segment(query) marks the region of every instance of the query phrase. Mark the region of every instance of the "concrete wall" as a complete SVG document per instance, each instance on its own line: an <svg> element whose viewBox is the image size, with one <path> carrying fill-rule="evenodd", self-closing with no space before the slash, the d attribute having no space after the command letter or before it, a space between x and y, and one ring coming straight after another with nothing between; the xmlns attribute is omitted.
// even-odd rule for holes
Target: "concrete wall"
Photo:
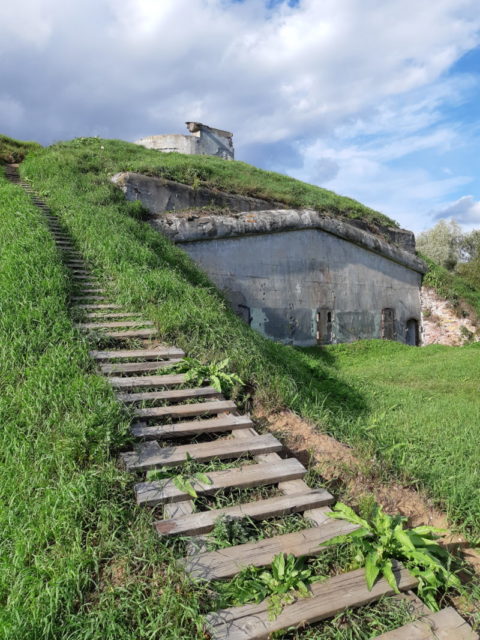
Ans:
<svg viewBox="0 0 480 640"><path fill-rule="evenodd" d="M382 309L388 308L395 309L394 339L406 343L408 320L414 319L420 322L421 313L420 292L422 273L318 228L275 233L213 239L179 243L225 294L235 311L261 333L281 342L307 346L318 343L347 342L362 339L382 337Z"/></svg>
<svg viewBox="0 0 480 640"><path fill-rule="evenodd" d="M203 155L208 155L234 160L234 150L232 138L233 134L229 132L207 126L201 123L191 122L186 122L187 126L193 135L188 135L166 134L148 136L134 142L147 148L167 152L177 152L186 154Z"/></svg>

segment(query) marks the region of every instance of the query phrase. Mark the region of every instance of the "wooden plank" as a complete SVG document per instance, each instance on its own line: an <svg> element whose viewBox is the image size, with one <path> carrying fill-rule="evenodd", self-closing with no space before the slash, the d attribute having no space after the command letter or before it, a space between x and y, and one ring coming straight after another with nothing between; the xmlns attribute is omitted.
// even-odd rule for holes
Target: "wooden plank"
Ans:
<svg viewBox="0 0 480 640"><path fill-rule="evenodd" d="M93 323L79 323L75 324L75 327L82 330L100 329L119 328L136 327L149 326L153 326L154 323L150 321L140 320L134 321L136 320L131 321L126 320L126 321L103 322Z"/></svg>
<svg viewBox="0 0 480 640"><path fill-rule="evenodd" d="M87 287L83 286L80 282L80 287L84 287L82 288L77 288L77 293L80 295L101 294L106 293L106 289L105 288Z"/></svg>
<svg viewBox="0 0 480 640"><path fill-rule="evenodd" d="M132 435L138 438L151 439L156 439L180 437L205 433L217 433L242 429L253 425L252 421L247 415L240 416L232 414L225 414L215 418L168 424L164 424L149 426L143 423L133 424L131 428Z"/></svg>
<svg viewBox="0 0 480 640"><path fill-rule="evenodd" d="M155 441L148 441L137 446L135 451L123 453L121 457L128 471L138 471L179 465L186 461L187 454L199 461L207 461L215 458L222 459L236 458L249 453L276 451L282 450L282 445L271 433L266 435L258 436L247 443L242 443L232 439L224 439L211 442L190 444L163 448Z"/></svg>
<svg viewBox="0 0 480 640"><path fill-rule="evenodd" d="M307 472L304 466L295 458L290 458L273 465L265 463L249 465L207 473L212 484L205 484L198 481L192 481L195 489L199 495L212 495L222 489L233 487L240 488L247 488L273 484L283 479L293 479L301 477ZM139 505L149 506L188 499L188 494L178 489L171 480L139 483L135 485L136 500Z"/></svg>
<svg viewBox="0 0 480 640"><path fill-rule="evenodd" d="M104 364L100 365L100 371L106 375L116 373L138 373L154 371L160 369L169 367L182 361L182 358L170 358L172 359L144 362L136 362Z"/></svg>
<svg viewBox="0 0 480 640"><path fill-rule="evenodd" d="M181 405L175 405L163 407L137 408L133 410L133 415L140 418L150 419L154 418L167 417L181 418L191 416L201 416L226 412L238 409L233 401L216 401L214 402L196 403Z"/></svg>
<svg viewBox="0 0 480 640"><path fill-rule="evenodd" d="M108 312L104 313L98 312L84 313L84 317L88 319L106 319L126 317L141 317L142 314L138 313L130 312L118 312L112 313Z"/></svg>
<svg viewBox="0 0 480 640"><path fill-rule="evenodd" d="M108 380L113 387L123 389L134 389L146 387L163 386L173 386L185 383L186 379L186 374L174 374L172 375L167 374L163 375L126 377L110 377Z"/></svg>
<svg viewBox="0 0 480 640"><path fill-rule="evenodd" d="M81 309L121 309L121 305L108 303L106 304L90 304L76 305L76 308Z"/></svg>
<svg viewBox="0 0 480 640"><path fill-rule="evenodd" d="M209 386L205 387L180 389L171 389L159 391L132 393L117 393L117 398L124 403L131 403L149 401L157 401L180 402L188 399L197 398L216 398L223 399L223 395L215 388Z"/></svg>
<svg viewBox="0 0 480 640"><path fill-rule="evenodd" d="M375 637L375 640L478 640L479 636L472 629L466 621L452 607L448 607L440 611L423 616L418 620L394 630Z"/></svg>
<svg viewBox="0 0 480 640"><path fill-rule="evenodd" d="M102 335L106 337L119 339L142 338L146 338L153 337L158 335L156 329L132 329L134 330L118 331L103 331Z"/></svg>
<svg viewBox="0 0 480 640"><path fill-rule="evenodd" d="M151 359L175 357L182 357L186 354L182 350L175 347L158 347L150 349L135 349L127 350L123 349L107 351L90 351L90 356L97 360L129 359L138 358Z"/></svg>
<svg viewBox="0 0 480 640"><path fill-rule="evenodd" d="M312 597L300 599L284 608L275 620L269 620L267 600L259 604L247 605L221 610L207 616L207 626L213 640L259 640L268 638L274 632L289 628L301 628L307 624L311 624L333 616L347 608L358 607L377 600L381 597L393 594L393 590L383 578L376 583L371 591L367 589L363 568L331 578L325 582L315 583L311 586ZM395 568L398 588L403 591L414 588L418 582L400 565Z"/></svg>
<svg viewBox="0 0 480 640"><path fill-rule="evenodd" d="M251 543L229 547L221 550L197 555L182 560L185 570L193 577L205 580L211 580L229 578L235 575L243 568L248 565L257 567L270 565L275 555L282 553L292 554L298 557L308 555L320 555L327 547L321 545L337 535L343 535L351 532L359 527L343 521L329 519L323 526L306 529L302 531L283 535Z"/></svg>
<svg viewBox="0 0 480 640"><path fill-rule="evenodd" d="M108 299L104 296L92 295L83 295L81 296L73 296L72 295L71 300L77 302L83 302L87 300L88 300L104 301Z"/></svg>
<svg viewBox="0 0 480 640"><path fill-rule="evenodd" d="M333 501L332 496L326 491L322 489L313 489L301 494L296 494L289 496L282 495L271 498L219 509L215 509L195 513L189 516L155 522L154 526L160 535L187 535L207 533L213 528L216 520L224 514L236 518L247 516L257 520L261 520L284 515L301 512L307 509L329 504Z"/></svg>

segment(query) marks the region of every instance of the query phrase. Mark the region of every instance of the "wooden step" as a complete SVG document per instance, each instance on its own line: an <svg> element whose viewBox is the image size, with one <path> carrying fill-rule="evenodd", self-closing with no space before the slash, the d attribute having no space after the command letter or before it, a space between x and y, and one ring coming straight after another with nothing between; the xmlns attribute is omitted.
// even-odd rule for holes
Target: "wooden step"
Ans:
<svg viewBox="0 0 480 640"><path fill-rule="evenodd" d="M206 473L212 484L204 484L198 481L193 482L195 489L199 495L207 495L216 493L220 490L233 487L238 488L248 488L272 484L303 477L306 472L305 467L295 458L290 458L274 464L268 463L254 464ZM154 506L153 505L190 499L189 495L177 488L171 480L158 481L139 483L134 486L138 505ZM203 564L203 560L199 558L196 566Z"/></svg>
<svg viewBox="0 0 480 640"><path fill-rule="evenodd" d="M125 317L140 317L143 315L139 313L129 312L119 312L111 313L107 312L105 313L95 312L87 313L83 316L88 319L100 319L98 320L107 319L111 319Z"/></svg>
<svg viewBox="0 0 480 640"><path fill-rule="evenodd" d="M109 338L120 339L146 338L150 338L158 336L157 329L131 329L133 330L119 331L102 331L102 335Z"/></svg>
<svg viewBox="0 0 480 640"><path fill-rule="evenodd" d="M105 301L108 299L104 296L92 295L84 295L82 296L72 296L71 299L72 301L77 302L86 303L87 300Z"/></svg>
<svg viewBox="0 0 480 640"><path fill-rule="evenodd" d="M168 417L179 418L193 416L204 416L208 415L234 411L238 408L233 401L226 400L220 401L200 403L196 403L181 405L175 405L163 407L138 408L133 410L134 416L147 419L156 418L163 418Z"/></svg>
<svg viewBox="0 0 480 640"><path fill-rule="evenodd" d="M134 393L118 393L116 398L125 403L130 403L152 401L179 402L194 398L214 398L223 399L223 394L213 387L208 387L179 389L173 389L158 391Z"/></svg>
<svg viewBox="0 0 480 640"><path fill-rule="evenodd" d="M135 321L131 321L126 320L126 321L103 322L93 323L77 323L75 327L82 330L102 329L119 328L137 327L146 326L153 326L154 323L150 321L139 320Z"/></svg>
<svg viewBox="0 0 480 640"><path fill-rule="evenodd" d="M318 555L326 549L322 544L336 536L350 533L359 527L345 521L331 519L321 526L310 528L297 532L278 536L246 544L229 547L218 551L203 553L185 558L182 562L186 571L193 577L205 580L213 580L233 577L243 568L248 565L257 567L270 565L275 555L281 553L292 554L298 557L308 555Z"/></svg>
<svg viewBox="0 0 480 640"><path fill-rule="evenodd" d="M148 426L144 423L134 423L131 427L131 431L132 435L138 438L149 439L161 439L199 435L203 433L218 433L248 428L253 426L251 419L246 415L241 416L233 414L225 414L215 418L168 424L164 424Z"/></svg>
<svg viewBox="0 0 480 640"><path fill-rule="evenodd" d="M186 380L186 375L182 374L170 375L167 374L163 375L126 377L111 377L108 379L111 385L116 388L127 389L135 389L147 387L164 386L172 386L184 384Z"/></svg>
<svg viewBox="0 0 480 640"><path fill-rule="evenodd" d="M327 505L333 503L333 498L325 489L313 489L301 493L289 495L282 495L267 499L242 504L230 507L199 512L173 519L158 521L153 524L160 535L196 535L206 533L212 530L217 519L223 515L239 518L247 516L253 519L260 520L297 513Z"/></svg>
<svg viewBox="0 0 480 640"><path fill-rule="evenodd" d="M106 293L106 290L103 288L83 287L85 288L78 289L78 293L81 294L88 294L86 295L95 294L101 294Z"/></svg>
<svg viewBox="0 0 480 640"><path fill-rule="evenodd" d="M261 603L229 608L208 615L206 621L208 630L214 640L256 640L267 639L273 632L291 628L301 628L307 624L311 624L333 616L347 608L358 607L377 600L383 596L392 595L394 591L382 577L369 592L367 588L363 568L311 585L312 597L302 598L284 608L274 620L270 620L268 609L270 601L266 600ZM418 582L406 569L399 565L394 570L399 590L404 591L414 588Z"/></svg>
<svg viewBox="0 0 480 640"><path fill-rule="evenodd" d="M426 615L415 621L402 627L375 637L375 640L478 640L479 636L472 629L466 621L452 607L448 607L440 611Z"/></svg>
<svg viewBox="0 0 480 640"><path fill-rule="evenodd" d="M137 446L135 451L120 454L125 466L130 471L140 471L163 467L175 466L184 463L188 455L198 461L205 461L213 459L230 459L237 458L243 455L252 454L268 453L282 450L282 444L271 434L254 436L248 441L242 441L231 439L169 447L160 447L156 441L148 441Z"/></svg>
<svg viewBox="0 0 480 640"><path fill-rule="evenodd" d="M106 304L90 304L76 305L76 308L81 309L93 309L91 310L98 309L121 309L121 305L108 303Z"/></svg>
<svg viewBox="0 0 480 640"><path fill-rule="evenodd" d="M120 362L109 364L100 364L100 371L106 375L108 375L115 373L122 373L126 374L131 373L138 373L156 371L160 369L169 367L182 361L182 358L171 358L171 359L143 362L134 362L120 363Z"/></svg>
<svg viewBox="0 0 480 640"><path fill-rule="evenodd" d="M123 349L107 351L90 351L90 356L97 360L131 359L136 358L152 359L176 357L183 357L186 355L182 350L175 347L158 347L151 349L135 349L127 350Z"/></svg>

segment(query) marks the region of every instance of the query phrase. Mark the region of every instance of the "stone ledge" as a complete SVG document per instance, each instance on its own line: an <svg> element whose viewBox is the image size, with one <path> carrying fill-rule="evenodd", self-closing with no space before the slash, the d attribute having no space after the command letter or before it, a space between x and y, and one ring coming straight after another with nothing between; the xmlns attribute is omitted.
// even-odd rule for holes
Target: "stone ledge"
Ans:
<svg viewBox="0 0 480 640"><path fill-rule="evenodd" d="M313 210L276 209L257 211L243 212L226 216L222 215L183 215L167 214L153 218L150 222L155 228L164 233L176 243L185 243L262 234L268 234L310 229L318 229L346 240L422 274L426 273L427 267L423 261L411 253L392 245L378 236L363 230L342 219L330 217Z"/></svg>

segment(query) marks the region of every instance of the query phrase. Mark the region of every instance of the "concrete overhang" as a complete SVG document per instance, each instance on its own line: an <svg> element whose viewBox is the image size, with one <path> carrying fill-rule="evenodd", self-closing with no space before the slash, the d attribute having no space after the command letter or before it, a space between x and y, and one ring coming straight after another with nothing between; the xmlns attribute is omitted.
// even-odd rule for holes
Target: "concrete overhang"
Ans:
<svg viewBox="0 0 480 640"><path fill-rule="evenodd" d="M423 260L411 253L395 246L378 236L358 228L344 219L335 218L313 210L277 209L273 210L252 211L222 215L163 214L150 220L151 224L170 238L174 243L186 243L249 236L260 234L268 234L317 229L348 241L410 269L422 274L426 273L427 267Z"/></svg>

